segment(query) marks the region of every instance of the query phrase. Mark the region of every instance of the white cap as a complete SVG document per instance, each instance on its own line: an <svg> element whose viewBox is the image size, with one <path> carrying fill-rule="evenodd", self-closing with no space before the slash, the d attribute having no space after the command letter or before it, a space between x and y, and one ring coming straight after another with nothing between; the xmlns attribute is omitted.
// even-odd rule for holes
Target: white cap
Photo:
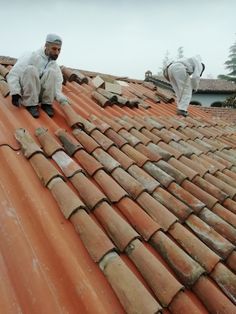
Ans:
<svg viewBox="0 0 236 314"><path fill-rule="evenodd" d="M46 38L46 42L51 43L57 44L61 45L62 44L62 40L61 37L55 34L48 34Z"/></svg>

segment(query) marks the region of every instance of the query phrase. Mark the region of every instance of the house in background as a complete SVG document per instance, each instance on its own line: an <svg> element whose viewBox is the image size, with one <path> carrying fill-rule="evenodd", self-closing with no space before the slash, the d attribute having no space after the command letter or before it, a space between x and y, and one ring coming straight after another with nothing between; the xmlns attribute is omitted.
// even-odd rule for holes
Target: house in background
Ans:
<svg viewBox="0 0 236 314"><path fill-rule="evenodd" d="M197 105L205 107L221 107L223 102L230 96L236 94L236 84L225 80L215 79L201 79L197 93L193 94L191 102L192 105ZM172 88L170 84L164 77L160 76L152 75L152 71L147 71L145 74L145 80L153 83L157 86L163 90L163 89L167 90L172 91Z"/></svg>

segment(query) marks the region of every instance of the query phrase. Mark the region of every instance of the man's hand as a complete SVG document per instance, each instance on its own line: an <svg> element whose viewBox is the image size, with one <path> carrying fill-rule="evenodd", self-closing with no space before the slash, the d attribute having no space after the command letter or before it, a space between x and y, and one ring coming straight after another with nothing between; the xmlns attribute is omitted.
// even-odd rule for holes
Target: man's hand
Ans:
<svg viewBox="0 0 236 314"><path fill-rule="evenodd" d="M19 107L21 104L21 95L17 94L13 95L12 96L12 104L17 107Z"/></svg>

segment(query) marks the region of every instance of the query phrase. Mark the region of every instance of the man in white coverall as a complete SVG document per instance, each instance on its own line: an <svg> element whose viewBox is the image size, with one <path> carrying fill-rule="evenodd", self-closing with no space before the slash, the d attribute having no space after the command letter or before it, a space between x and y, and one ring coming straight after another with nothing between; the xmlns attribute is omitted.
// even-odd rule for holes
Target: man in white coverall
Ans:
<svg viewBox="0 0 236 314"><path fill-rule="evenodd" d="M165 77L169 80L175 92L177 100L177 115L181 115L186 117L188 115L187 110L192 96L192 92L196 92L199 86L200 78L206 66L200 61L200 57L192 57L190 58L182 58L176 61L169 64L164 72Z"/></svg>
<svg viewBox="0 0 236 314"><path fill-rule="evenodd" d="M12 104L18 108L22 103L34 118L39 118L39 103L41 103L41 107L51 118L55 114L52 105L55 98L59 103L64 104L69 102L61 90L62 88L63 77L59 66L56 62L61 50L62 40L57 34L47 34L45 46L37 51L33 52L18 59L18 60L8 74L7 79L12 97Z"/></svg>

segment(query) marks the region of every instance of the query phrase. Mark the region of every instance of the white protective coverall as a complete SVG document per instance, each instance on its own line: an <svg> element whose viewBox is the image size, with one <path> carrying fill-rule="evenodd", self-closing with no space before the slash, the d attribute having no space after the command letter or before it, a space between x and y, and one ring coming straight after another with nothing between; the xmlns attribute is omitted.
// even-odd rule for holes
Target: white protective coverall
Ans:
<svg viewBox="0 0 236 314"><path fill-rule="evenodd" d="M187 111L192 95L192 90L197 91L199 86L200 78L201 73L203 69L200 59L200 57L193 57L189 58L182 58L172 63L168 68L168 74L171 85L175 92L177 100L177 109Z"/></svg>
<svg viewBox="0 0 236 314"><path fill-rule="evenodd" d="M52 104L55 98L58 102L63 103L67 102L67 98L61 91L62 87L63 77L59 66L55 60L49 60L48 56L46 56L44 52L44 48L39 49L39 50L23 56L19 59L10 71L7 77L11 95L18 94L22 96L22 104L25 106L37 106L40 101L43 104Z"/></svg>

